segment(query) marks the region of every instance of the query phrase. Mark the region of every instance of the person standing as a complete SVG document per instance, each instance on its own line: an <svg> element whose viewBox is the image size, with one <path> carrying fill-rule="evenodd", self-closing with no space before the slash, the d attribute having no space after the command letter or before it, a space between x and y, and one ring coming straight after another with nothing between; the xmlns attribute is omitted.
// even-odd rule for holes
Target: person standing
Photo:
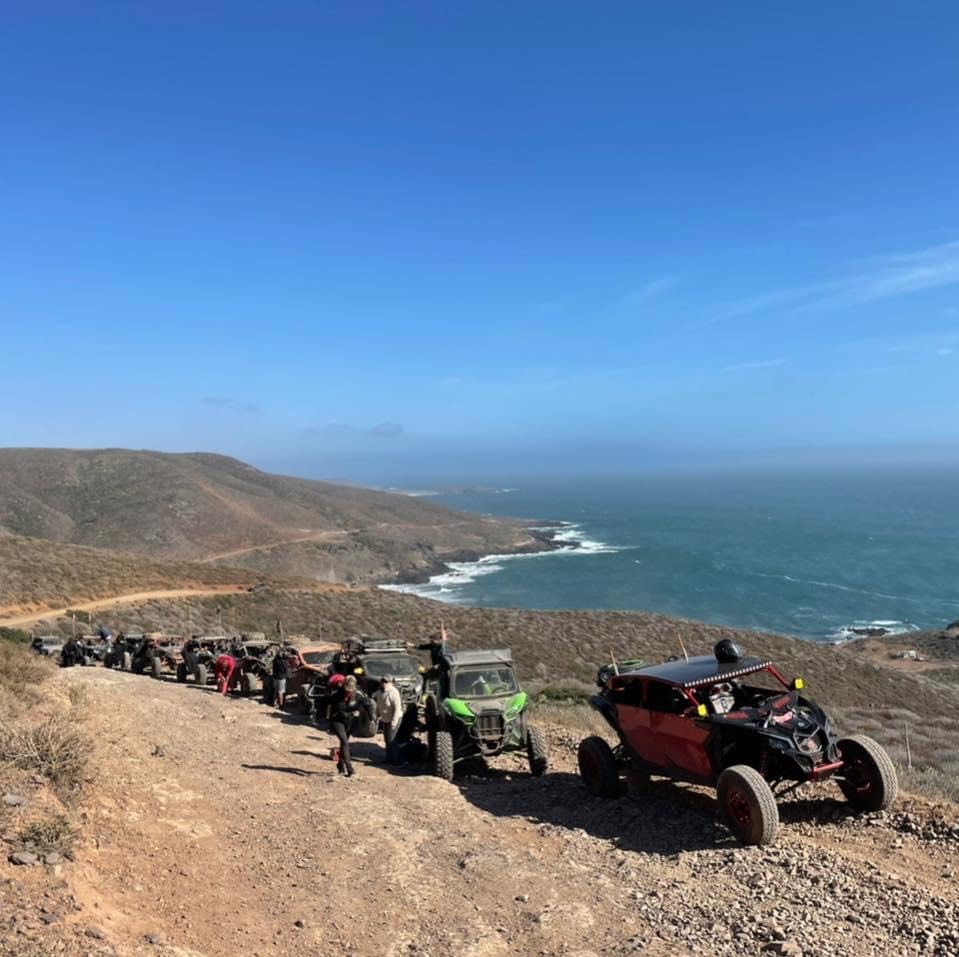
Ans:
<svg viewBox="0 0 959 957"><path fill-rule="evenodd" d="M337 772L351 778L355 773L352 764L349 739L353 724L363 707L365 696L358 690L356 679L352 674L344 679L343 684L331 694L329 707L330 713L330 730L338 738L339 746L337 753Z"/></svg>
<svg viewBox="0 0 959 957"><path fill-rule="evenodd" d="M293 649L281 647L274 656L272 667L273 688L274 702L277 708L282 710L284 706L288 679L293 668L299 665L299 654Z"/></svg>
<svg viewBox="0 0 959 957"><path fill-rule="evenodd" d="M380 680L380 686L375 696L377 702L379 718L383 733L386 750L386 760L388 764L399 764L399 743L397 735L403 716L403 707L401 695L395 684L391 675L384 675Z"/></svg>

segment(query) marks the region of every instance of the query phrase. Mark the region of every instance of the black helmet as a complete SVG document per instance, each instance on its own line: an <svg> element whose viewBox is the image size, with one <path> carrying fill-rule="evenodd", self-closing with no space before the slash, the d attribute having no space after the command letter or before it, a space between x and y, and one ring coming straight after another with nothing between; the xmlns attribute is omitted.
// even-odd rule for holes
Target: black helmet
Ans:
<svg viewBox="0 0 959 957"><path fill-rule="evenodd" d="M737 662L742 659L742 654L736 644L731 639L723 639L714 646L714 654L718 662L724 664Z"/></svg>

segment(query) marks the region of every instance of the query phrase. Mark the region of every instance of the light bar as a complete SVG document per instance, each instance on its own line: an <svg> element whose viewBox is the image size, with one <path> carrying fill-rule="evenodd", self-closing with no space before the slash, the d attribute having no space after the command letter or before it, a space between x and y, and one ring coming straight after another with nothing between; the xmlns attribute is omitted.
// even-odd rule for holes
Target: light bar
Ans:
<svg viewBox="0 0 959 957"><path fill-rule="evenodd" d="M733 678L741 677L767 668L773 663L771 661L766 661L733 671L726 671L704 678L697 679L683 683L682 687L687 689L707 684L711 684L717 682Z"/></svg>

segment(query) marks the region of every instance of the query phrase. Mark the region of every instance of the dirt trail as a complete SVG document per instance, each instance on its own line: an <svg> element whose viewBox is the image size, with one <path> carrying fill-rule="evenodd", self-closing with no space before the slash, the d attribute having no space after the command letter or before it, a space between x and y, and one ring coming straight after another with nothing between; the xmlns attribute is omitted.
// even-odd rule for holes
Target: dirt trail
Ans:
<svg viewBox="0 0 959 957"><path fill-rule="evenodd" d="M15 627L31 624L43 619L60 617L71 610L84 611L95 611L123 604L131 604L149 600L245 593L249 590L247 585L222 585L200 588L187 588L138 592L102 598L91 601L75 603L63 608L32 611L28 614L16 615L10 617L0 618L0 626ZM0 608L0 613L5 614L12 609L8 608Z"/></svg>
<svg viewBox="0 0 959 957"><path fill-rule="evenodd" d="M210 563L260 551L268 551L288 545L314 541L328 541L335 540L349 534L351 530L337 530L331 531L313 532L309 534L275 541L263 544L235 549L206 556L197 560L201 563Z"/></svg>
<svg viewBox="0 0 959 957"><path fill-rule="evenodd" d="M256 545L248 546L208 555L197 560L202 563L210 563L261 551L269 551L289 545L315 541L333 541L354 534L359 534L387 528L406 529L428 529L451 528L466 525L477 525L483 523L496 524L498 520L478 516L474 519L460 520L449 522L432 524L379 522L369 526L334 530L318 530L305 534Z"/></svg>
<svg viewBox="0 0 959 957"><path fill-rule="evenodd" d="M548 726L555 767L544 779L531 778L519 757L499 758L493 770L464 776L453 783L369 763L383 753L375 742L357 742L358 776L340 779L327 757L331 738L295 716L282 715L251 699L225 699L208 690L98 669L71 669L59 680L89 685L90 734L101 746L101 771L81 849L51 896L63 902L51 927L23 908L22 926L39 941L82 941L79 953L192 957L354 954L358 957L545 955L826 954L859 957L918 951L942 957L959 952L959 826L949 830L959 813L908 799L896 813L853 819L825 788L782 805L784 824L778 843L768 849L740 848L715 823L713 798L705 791L657 781L640 796L603 801L588 798L575 776L574 733ZM22 879L46 881L35 868ZM83 937L92 926L103 939Z"/></svg>

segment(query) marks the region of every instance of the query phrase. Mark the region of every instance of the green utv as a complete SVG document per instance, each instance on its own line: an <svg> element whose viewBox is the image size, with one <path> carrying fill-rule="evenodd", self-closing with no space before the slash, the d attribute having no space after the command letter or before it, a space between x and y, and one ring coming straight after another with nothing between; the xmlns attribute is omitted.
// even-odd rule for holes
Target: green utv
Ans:
<svg viewBox="0 0 959 957"><path fill-rule="evenodd" d="M505 752L525 750L533 776L541 776L548 768L547 746L543 732L528 724L528 697L519 687L513 667L511 650L502 649L487 651L462 651L446 655L447 665L430 684L424 698L424 718L428 733L429 753L434 775L452 781L455 763L474 757L489 758Z"/></svg>

